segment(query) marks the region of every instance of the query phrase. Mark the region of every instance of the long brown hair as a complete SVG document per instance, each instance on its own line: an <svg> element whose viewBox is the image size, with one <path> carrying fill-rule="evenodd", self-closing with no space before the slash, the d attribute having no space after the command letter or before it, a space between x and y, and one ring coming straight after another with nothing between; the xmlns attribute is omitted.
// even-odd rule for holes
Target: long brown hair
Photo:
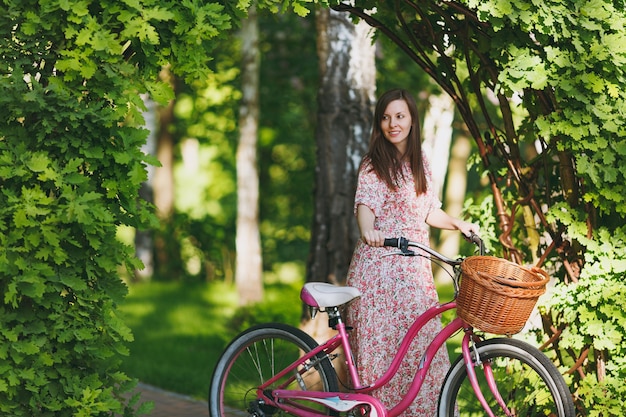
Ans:
<svg viewBox="0 0 626 417"><path fill-rule="evenodd" d="M374 171L391 189L396 189L398 181L402 179L402 165L405 160L409 162L415 185L417 195L426 192L427 186L421 144L421 132L416 102L410 93L403 89L394 89L386 92L380 96L376 105L372 130L368 151L363 160L369 160ZM385 138L381 129L381 122L388 104L396 100L404 100L408 107L412 121L412 126L408 137L407 146L405 154L401 155L395 146Z"/></svg>

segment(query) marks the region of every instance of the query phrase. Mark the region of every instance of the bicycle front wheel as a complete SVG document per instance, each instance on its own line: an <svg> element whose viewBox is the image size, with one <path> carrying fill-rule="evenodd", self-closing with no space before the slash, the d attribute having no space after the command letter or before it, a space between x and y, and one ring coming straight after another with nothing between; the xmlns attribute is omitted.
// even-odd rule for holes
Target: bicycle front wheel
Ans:
<svg viewBox="0 0 626 417"><path fill-rule="evenodd" d="M552 362L540 351L527 343L513 339L498 338L479 342L476 347L482 364L474 367L481 391L495 415L502 415L523 417L544 416L575 417L575 411L571 394L562 376ZM467 376L467 368L461 355L451 367L444 382L439 401L439 417L446 417L465 417L484 416L485 412L476 395ZM497 395L492 394L485 376L485 367L491 367L496 387L504 407L497 400Z"/></svg>
<svg viewBox="0 0 626 417"><path fill-rule="evenodd" d="M303 352L308 352L318 346L317 342L306 333L294 327L277 323L254 326L237 336L228 346L218 361L212 377L208 400L211 417L225 417L246 416L252 414L251 409L259 408L264 415L283 416L282 410L257 402L256 389L282 371L301 357ZM294 372L289 373L274 383L269 389L275 388L280 384L288 384L284 389L336 392L338 388L337 376L327 355L322 353L306 363L301 364Z"/></svg>

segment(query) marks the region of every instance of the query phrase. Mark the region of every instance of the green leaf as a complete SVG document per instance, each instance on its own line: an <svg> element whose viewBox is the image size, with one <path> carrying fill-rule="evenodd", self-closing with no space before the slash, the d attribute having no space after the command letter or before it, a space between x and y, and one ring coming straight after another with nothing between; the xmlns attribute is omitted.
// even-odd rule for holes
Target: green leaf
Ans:
<svg viewBox="0 0 626 417"><path fill-rule="evenodd" d="M64 275L60 277L60 282L67 287L72 289L77 292L79 292L88 289L87 285L82 278L77 276Z"/></svg>
<svg viewBox="0 0 626 417"><path fill-rule="evenodd" d="M147 90L150 94L150 98L159 103L163 105L168 103L175 98L173 88L168 84L160 82L147 82L146 85Z"/></svg>
<svg viewBox="0 0 626 417"><path fill-rule="evenodd" d="M50 159L46 155L40 154L35 154L28 160L27 166L34 172L42 172L46 170L50 164Z"/></svg>

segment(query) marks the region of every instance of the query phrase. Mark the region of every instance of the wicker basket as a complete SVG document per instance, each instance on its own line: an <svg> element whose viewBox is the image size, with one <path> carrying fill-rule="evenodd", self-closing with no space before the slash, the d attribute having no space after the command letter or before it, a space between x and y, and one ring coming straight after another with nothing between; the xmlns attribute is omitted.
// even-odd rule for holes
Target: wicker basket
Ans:
<svg viewBox="0 0 626 417"><path fill-rule="evenodd" d="M539 268L533 267L529 269L509 261L495 257L487 256L473 256L465 259L461 264L462 272L459 293L457 299L457 314L467 323L473 327L486 332L497 334L511 335L521 331L528 319L539 297L545 292L549 277L546 272Z"/></svg>

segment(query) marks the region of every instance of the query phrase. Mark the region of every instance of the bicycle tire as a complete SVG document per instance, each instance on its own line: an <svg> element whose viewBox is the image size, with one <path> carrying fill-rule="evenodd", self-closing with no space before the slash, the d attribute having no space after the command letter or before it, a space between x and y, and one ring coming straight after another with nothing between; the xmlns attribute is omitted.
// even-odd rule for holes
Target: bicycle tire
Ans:
<svg viewBox="0 0 626 417"><path fill-rule="evenodd" d="M572 397L563 377L553 363L538 349L524 342L514 339L497 338L483 341L476 345L481 361L491 363L494 373L497 387L512 415L522 417L544 416L575 417L575 410ZM439 400L438 417L451 417L456 416L465 417L484 416L485 412L475 394L467 377L467 371L462 354L450 368L443 384ZM489 405L496 415L504 415L486 384L484 374L481 367L476 367L476 374L483 394Z"/></svg>
<svg viewBox="0 0 626 417"><path fill-rule="evenodd" d="M279 323L271 323L254 326L243 332L233 339L221 356L217 363L212 376L208 399L210 417L229 417L255 415L247 410L256 397L256 387L265 382L301 356L301 352L308 352L318 346L317 342L305 332L292 326ZM323 353L316 355L316 360L306 372L294 389L334 392L339 391L337 376L329 357ZM263 404L263 413L275 417L284 415L281 410Z"/></svg>

